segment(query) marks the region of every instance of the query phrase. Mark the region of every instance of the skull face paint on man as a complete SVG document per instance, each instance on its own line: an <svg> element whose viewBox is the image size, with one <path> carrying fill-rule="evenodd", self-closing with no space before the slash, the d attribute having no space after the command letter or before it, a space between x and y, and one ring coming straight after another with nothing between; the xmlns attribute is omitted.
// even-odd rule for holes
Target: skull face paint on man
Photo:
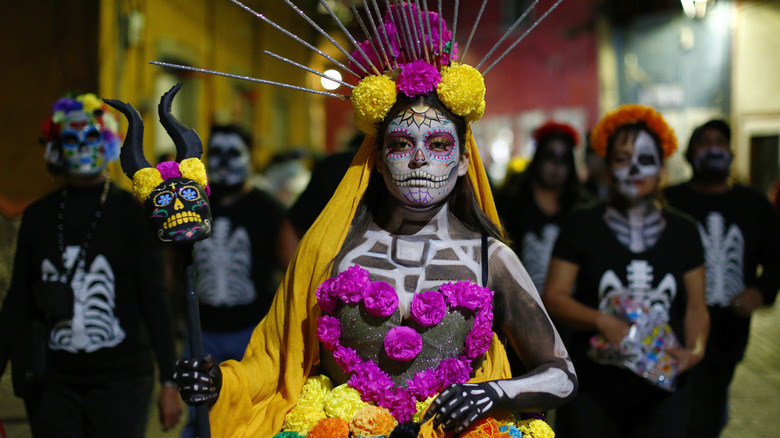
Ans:
<svg viewBox="0 0 780 438"><path fill-rule="evenodd" d="M645 131L641 130L635 135L624 134L618 137L609 160L616 182L617 192L630 201L640 200L653 193L659 183L662 164L656 144L652 137Z"/></svg>
<svg viewBox="0 0 780 438"><path fill-rule="evenodd" d="M60 139L63 154L66 173L70 176L77 177L95 177L105 170L107 163L105 155L106 152L100 125L94 117L83 111L79 110L69 112L62 121Z"/></svg>
<svg viewBox="0 0 780 438"><path fill-rule="evenodd" d="M249 147L239 134L227 132L216 132L211 135L208 148L207 171L211 185L222 186L234 186L242 184L248 179L250 170L251 153Z"/></svg>
<svg viewBox="0 0 780 438"><path fill-rule="evenodd" d="M417 105L408 108L392 120L388 126L382 150L382 162L378 164L377 169L383 175L386 186L392 195L406 205L416 207L427 207L436 205L445 200L455 187L458 177L466 174L468 167L468 154L462 153L454 123L437 109L426 105Z"/></svg>

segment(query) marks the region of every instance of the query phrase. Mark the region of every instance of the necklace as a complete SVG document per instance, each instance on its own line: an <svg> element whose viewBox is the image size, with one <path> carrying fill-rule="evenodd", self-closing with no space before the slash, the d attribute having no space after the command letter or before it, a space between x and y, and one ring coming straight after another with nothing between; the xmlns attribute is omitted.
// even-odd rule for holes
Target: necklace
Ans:
<svg viewBox="0 0 780 438"><path fill-rule="evenodd" d="M58 280L62 283L69 283L73 273L80 261L84 258L99 220L102 215L102 211L105 205L110 186L110 178L107 177L104 182L102 192L99 199L99 202L94 214L94 218L90 224L85 238L79 249L78 255L72 264L68 269L63 269L64 272ZM68 187L66 186L63 192L62 200L59 205L57 233L57 237L58 249L61 255L62 259L63 268L66 266L66 261L64 231L64 223L65 203L68 196Z"/></svg>

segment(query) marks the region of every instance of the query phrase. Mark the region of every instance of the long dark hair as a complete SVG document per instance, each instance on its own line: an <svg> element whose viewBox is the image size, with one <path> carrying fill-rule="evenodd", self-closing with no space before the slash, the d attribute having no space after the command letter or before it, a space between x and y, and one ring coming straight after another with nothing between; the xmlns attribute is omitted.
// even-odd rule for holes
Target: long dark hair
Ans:
<svg viewBox="0 0 780 438"><path fill-rule="evenodd" d="M469 177L466 175L459 178L448 200L449 211L469 229L502 241L504 240L503 232L482 210L475 197L474 190ZM336 270L339 263L348 250L357 245L367 229L372 219L378 215L382 207L388 199L389 194L382 176L379 172L372 172L368 186L354 217L350 230L338 254L334 259L332 269ZM463 118L452 113L441 102L435 92L428 94L411 98L399 92L396 102L388 112L387 116L378 124L375 152L381 151L389 123L399 114L408 108L415 105L427 105L440 111L455 124L461 155L465 152L467 125Z"/></svg>

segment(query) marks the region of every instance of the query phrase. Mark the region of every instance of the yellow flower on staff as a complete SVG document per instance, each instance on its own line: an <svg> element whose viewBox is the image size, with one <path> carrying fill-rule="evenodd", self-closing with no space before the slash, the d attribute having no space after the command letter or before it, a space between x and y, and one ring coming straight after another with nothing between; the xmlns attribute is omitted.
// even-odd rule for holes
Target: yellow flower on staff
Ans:
<svg viewBox="0 0 780 438"><path fill-rule="evenodd" d="M386 76L382 75L366 76L353 90L351 98L353 109L355 122L358 128L368 134L374 133L376 129L376 123L380 122L387 114L391 107L395 104L397 94L395 81Z"/></svg>
<svg viewBox="0 0 780 438"><path fill-rule="evenodd" d="M151 167L147 167L139 170L133 175L133 192L137 200L142 203L147 199L154 188L163 182L161 175L158 169Z"/></svg>
<svg viewBox="0 0 780 438"><path fill-rule="evenodd" d="M184 178L188 178L193 180L205 188L207 185L207 177L205 167L202 161L198 158L188 158L181 161L179 165L179 170Z"/></svg>
<svg viewBox="0 0 780 438"><path fill-rule="evenodd" d="M388 410L377 406L369 405L357 412L350 423L350 430L354 436L370 437L383 436L388 436L398 424L397 420L392 415Z"/></svg>
<svg viewBox="0 0 780 438"><path fill-rule="evenodd" d="M471 123L480 119L484 113L486 104L484 100L486 91L483 76L474 68L468 65L456 63L448 67L444 67L441 72L442 79L437 88L438 97L447 108L455 114L465 118L467 122Z"/></svg>

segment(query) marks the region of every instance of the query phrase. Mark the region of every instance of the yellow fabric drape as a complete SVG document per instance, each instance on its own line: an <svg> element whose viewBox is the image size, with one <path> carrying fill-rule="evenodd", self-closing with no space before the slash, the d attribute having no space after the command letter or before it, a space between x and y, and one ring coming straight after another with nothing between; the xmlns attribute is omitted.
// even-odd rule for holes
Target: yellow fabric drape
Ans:
<svg viewBox="0 0 780 438"><path fill-rule="evenodd" d="M375 165L375 136L367 136L333 197L302 240L278 290L268 314L255 329L243 359L239 361L226 361L220 365L223 377L222 389L217 402L210 410L211 431L213 437L271 437L281 430L286 413L295 406L303 384L319 361L319 344L316 336L317 318L322 314L315 297L316 287L329 277L329 264L341 248ZM468 174L474 188L476 198L485 213L497 224L498 218L486 175L470 128L466 136L470 156ZM472 382L509 378L511 374L504 349L495 335L482 367L476 372ZM424 425L420 435L427 438L445 436L432 430L429 425Z"/></svg>

